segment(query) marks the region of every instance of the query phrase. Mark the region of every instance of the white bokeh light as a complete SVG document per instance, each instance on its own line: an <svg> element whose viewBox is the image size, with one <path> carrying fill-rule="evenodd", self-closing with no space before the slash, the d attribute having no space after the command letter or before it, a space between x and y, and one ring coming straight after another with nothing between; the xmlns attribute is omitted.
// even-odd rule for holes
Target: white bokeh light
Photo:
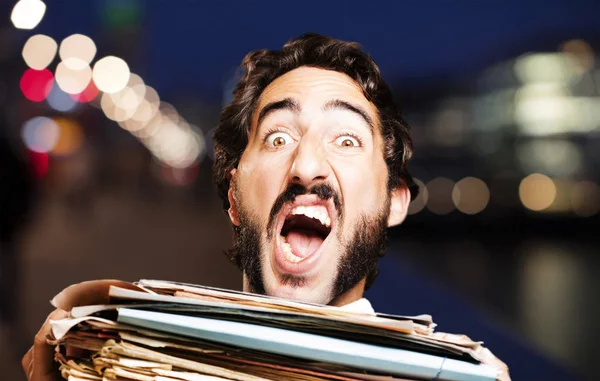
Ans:
<svg viewBox="0 0 600 381"><path fill-rule="evenodd" d="M117 122L122 122L127 120L131 118L135 111L135 109L125 109L120 107L114 103L110 94L106 93L102 95L100 105L101 103L101 108L105 114L107 118Z"/></svg>
<svg viewBox="0 0 600 381"><path fill-rule="evenodd" d="M70 58L65 61L60 62L57 67L56 70L55 78L58 85L62 90L69 94L79 94L88 86L92 77L91 67L84 61L77 58Z"/></svg>
<svg viewBox="0 0 600 381"><path fill-rule="evenodd" d="M96 45L90 37L80 34L74 34L64 39L61 43L59 51L60 58L64 61L66 61L70 58L77 58L88 64L90 64L96 54Z"/></svg>
<svg viewBox="0 0 600 381"><path fill-rule="evenodd" d="M30 37L25 44L22 51L22 55L25 62L30 68L37 70L44 70L55 58L58 46L54 39L45 35L39 34Z"/></svg>
<svg viewBox="0 0 600 381"><path fill-rule="evenodd" d="M131 73L127 86L121 90L115 93L109 94L115 105L126 110L132 110L132 115L145 99L146 87L142 79L138 75Z"/></svg>
<svg viewBox="0 0 600 381"><path fill-rule="evenodd" d="M127 86L130 76L130 71L126 62L120 58L113 56L107 56L96 62L93 68L93 79L96 85L99 90L110 94L118 92Z"/></svg>
<svg viewBox="0 0 600 381"><path fill-rule="evenodd" d="M46 10L46 6L44 2L39 0L21 0L15 4L11 14L11 20L16 28L29 30L34 28L41 22Z"/></svg>

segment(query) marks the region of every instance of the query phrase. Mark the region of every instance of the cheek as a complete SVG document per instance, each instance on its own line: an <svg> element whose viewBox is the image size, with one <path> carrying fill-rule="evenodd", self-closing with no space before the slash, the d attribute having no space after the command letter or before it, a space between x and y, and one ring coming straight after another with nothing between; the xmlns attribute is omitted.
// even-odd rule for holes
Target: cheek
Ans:
<svg viewBox="0 0 600 381"><path fill-rule="evenodd" d="M348 163L338 162L336 166L336 171L347 213L351 216L355 216L362 213L370 214L379 209L387 193L387 168L383 160L363 160L365 158Z"/></svg>
<svg viewBox="0 0 600 381"><path fill-rule="evenodd" d="M253 157L244 157L240 162L238 167L239 183L243 193L244 205L260 215L261 219L266 220L275 200L280 194L287 175L284 165L280 162L256 155Z"/></svg>

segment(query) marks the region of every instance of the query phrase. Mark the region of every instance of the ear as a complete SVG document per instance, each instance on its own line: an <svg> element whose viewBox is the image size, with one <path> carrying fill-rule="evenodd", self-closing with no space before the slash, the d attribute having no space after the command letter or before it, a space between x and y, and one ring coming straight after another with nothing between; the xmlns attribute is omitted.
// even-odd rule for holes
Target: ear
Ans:
<svg viewBox="0 0 600 381"><path fill-rule="evenodd" d="M398 187L391 191L391 195L390 212L388 219L388 227L392 227L398 225L403 222L407 215L408 208L410 203L410 192L407 186L401 183Z"/></svg>
<svg viewBox="0 0 600 381"><path fill-rule="evenodd" d="M230 171L229 185L228 194L228 199L230 206L228 210L228 214L232 223L236 226L239 226L240 224L238 213L238 208L237 201L235 197L234 184L236 180L235 178L236 174L236 170L235 168Z"/></svg>

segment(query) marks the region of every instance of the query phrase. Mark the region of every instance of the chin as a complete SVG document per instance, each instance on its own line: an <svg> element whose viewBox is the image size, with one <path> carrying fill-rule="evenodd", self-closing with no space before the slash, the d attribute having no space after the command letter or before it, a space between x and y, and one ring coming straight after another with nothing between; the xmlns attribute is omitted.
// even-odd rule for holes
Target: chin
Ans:
<svg viewBox="0 0 600 381"><path fill-rule="evenodd" d="M267 263L263 263L263 279L266 293L273 296L306 302L322 304L326 304L331 301L333 282L336 276L339 250L341 246L338 238L339 230L338 215L332 199L322 200L315 195L304 195L296 197L294 201L283 206L277 215L271 237L267 237L266 247L269 254L263 258Z"/></svg>
<svg viewBox="0 0 600 381"><path fill-rule="evenodd" d="M279 280L272 279L271 282L267 281L265 290L268 295L281 298L303 302L317 304L328 304L331 300L331 292L324 287L322 283L314 287L309 284L297 285L293 285L288 282L283 282Z"/></svg>

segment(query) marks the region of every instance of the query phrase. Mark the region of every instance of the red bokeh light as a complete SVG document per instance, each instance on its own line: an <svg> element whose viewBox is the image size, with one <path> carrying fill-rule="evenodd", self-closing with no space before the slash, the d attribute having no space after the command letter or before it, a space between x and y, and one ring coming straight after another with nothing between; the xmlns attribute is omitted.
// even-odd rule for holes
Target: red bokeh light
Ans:
<svg viewBox="0 0 600 381"><path fill-rule="evenodd" d="M99 91L96 86L93 80L91 80L86 88L81 93L77 94L71 94L71 98L78 102L82 103L86 103L91 101L95 99L99 93Z"/></svg>
<svg viewBox="0 0 600 381"><path fill-rule="evenodd" d="M167 165L161 165L161 169L164 180L169 184L175 186L180 186L180 187L192 184L198 175L198 164L193 165L185 168L174 168Z"/></svg>
<svg viewBox="0 0 600 381"><path fill-rule="evenodd" d="M54 82L53 74L47 69L39 70L27 69L21 78L20 83L20 87L25 97L30 100L36 102L41 102L47 97L51 90Z"/></svg>
<svg viewBox="0 0 600 381"><path fill-rule="evenodd" d="M48 170L49 164L49 154L45 153L28 150L28 155L32 168L32 170L36 178L41 178L45 176Z"/></svg>

